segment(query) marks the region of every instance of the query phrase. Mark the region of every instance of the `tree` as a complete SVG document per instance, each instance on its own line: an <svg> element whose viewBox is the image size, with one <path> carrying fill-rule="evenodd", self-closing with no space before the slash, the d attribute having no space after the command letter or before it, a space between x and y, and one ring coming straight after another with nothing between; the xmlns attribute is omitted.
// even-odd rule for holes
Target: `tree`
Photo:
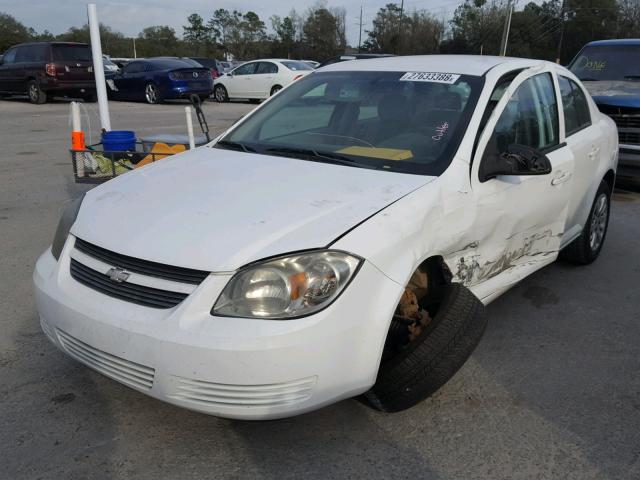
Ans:
<svg viewBox="0 0 640 480"><path fill-rule="evenodd" d="M210 34L213 41L219 44L224 52L225 59L227 55L229 39L233 26L237 23L237 12L231 13L227 10L222 8L214 11L212 18L209 21L207 25L209 29Z"/></svg>
<svg viewBox="0 0 640 480"><path fill-rule="evenodd" d="M31 33L27 27L15 19L13 16L0 12L0 52L4 52L6 49L15 44L31 40Z"/></svg>
<svg viewBox="0 0 640 480"><path fill-rule="evenodd" d="M151 26L143 29L138 36L137 48L139 56L147 57L158 56L176 56L182 53L178 44L179 42L174 29L168 26Z"/></svg>
<svg viewBox="0 0 640 480"><path fill-rule="evenodd" d="M206 26L202 17L196 13L192 13L187 19L188 25L183 26L183 39L191 48L194 55L207 55L211 41L210 29Z"/></svg>
<svg viewBox="0 0 640 480"><path fill-rule="evenodd" d="M304 34L303 41L305 42L303 53L306 57L321 61L336 55L345 49L343 43L342 45L338 33L339 29L337 20L331 12L325 8L318 8L311 11L304 24L303 30Z"/></svg>
<svg viewBox="0 0 640 480"><path fill-rule="evenodd" d="M275 56L290 58L293 52L296 39L296 28L291 18L289 16L282 18L277 15L270 16L271 25L276 35L273 41L274 44L272 50Z"/></svg>

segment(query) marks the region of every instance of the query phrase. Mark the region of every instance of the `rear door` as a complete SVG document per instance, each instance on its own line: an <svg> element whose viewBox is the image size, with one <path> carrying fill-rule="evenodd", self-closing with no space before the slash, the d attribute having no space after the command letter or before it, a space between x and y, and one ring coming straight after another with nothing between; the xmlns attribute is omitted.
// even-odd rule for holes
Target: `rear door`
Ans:
<svg viewBox="0 0 640 480"><path fill-rule="evenodd" d="M593 196L594 174L598 169L598 161L600 153L600 146L603 134L599 126L593 124L585 91L574 80L558 74L558 81L564 116L564 124L566 143L572 151L575 157L575 163L574 178L572 184L572 193L569 204L566 232L562 240L563 245L570 243L581 232L590 210Z"/></svg>
<svg viewBox="0 0 640 480"><path fill-rule="evenodd" d="M16 60L17 51L19 47L14 47L7 50L2 59L3 63L0 66L0 91L9 92L18 92L17 86L16 67L17 69ZM22 91L26 91L26 87L25 89Z"/></svg>
<svg viewBox="0 0 640 480"><path fill-rule="evenodd" d="M270 95L270 91L273 85L279 69L278 65L272 62L263 61L259 63L254 76L253 86L255 87L254 95L261 98L266 98Z"/></svg>
<svg viewBox="0 0 640 480"><path fill-rule="evenodd" d="M475 199L474 237L467 248L448 259L455 265L457 279L471 288L480 299L502 291L539 268L555 260L565 228L574 162L572 151L560 138L558 92L553 72L546 67L535 67L519 74L505 91L479 140L472 167L472 186ZM479 167L488 155L504 152L507 146L516 144L536 148L548 157L552 165L552 173L544 175L518 175L500 176L484 181L479 179Z"/></svg>

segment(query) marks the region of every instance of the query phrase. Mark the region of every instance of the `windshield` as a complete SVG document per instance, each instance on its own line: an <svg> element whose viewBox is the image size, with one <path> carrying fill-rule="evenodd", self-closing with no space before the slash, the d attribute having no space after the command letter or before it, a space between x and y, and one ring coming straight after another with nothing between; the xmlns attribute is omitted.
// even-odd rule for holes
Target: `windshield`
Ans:
<svg viewBox="0 0 640 480"><path fill-rule="evenodd" d="M254 152L260 154L288 156L308 160L426 175L439 175L448 167L466 128L484 82L483 77L449 74L404 72L357 72L315 72L299 80L281 92L221 140L216 146Z"/></svg>
<svg viewBox="0 0 640 480"><path fill-rule="evenodd" d="M640 45L602 45L598 46L589 46L583 49L568 68L582 81L601 81L624 80L640 80Z"/></svg>

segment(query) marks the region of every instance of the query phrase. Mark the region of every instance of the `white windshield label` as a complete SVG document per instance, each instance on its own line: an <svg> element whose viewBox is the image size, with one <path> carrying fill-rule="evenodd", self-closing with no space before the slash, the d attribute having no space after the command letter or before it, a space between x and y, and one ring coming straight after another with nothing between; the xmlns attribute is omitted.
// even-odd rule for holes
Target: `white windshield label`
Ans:
<svg viewBox="0 0 640 480"><path fill-rule="evenodd" d="M459 74L444 73L432 72L407 72L398 80L403 81L428 82L434 83L453 84L457 81L460 76Z"/></svg>

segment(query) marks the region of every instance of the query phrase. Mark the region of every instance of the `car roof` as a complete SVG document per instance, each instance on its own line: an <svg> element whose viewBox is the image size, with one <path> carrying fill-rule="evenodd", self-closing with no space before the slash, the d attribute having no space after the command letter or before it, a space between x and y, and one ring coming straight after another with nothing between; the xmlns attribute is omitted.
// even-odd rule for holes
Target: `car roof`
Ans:
<svg viewBox="0 0 640 480"><path fill-rule="evenodd" d="M601 40L589 42L586 46L592 46L615 45L640 45L640 39L612 39L608 40Z"/></svg>
<svg viewBox="0 0 640 480"><path fill-rule="evenodd" d="M414 56L391 56L368 59L364 61L352 60L331 64L321 68L320 71L347 71L351 70L374 71L412 71L435 72L475 75L479 77L498 65L508 66L512 63L514 68L520 68L528 63L532 65L541 63L543 61L509 57L471 55L418 55Z"/></svg>
<svg viewBox="0 0 640 480"><path fill-rule="evenodd" d="M13 45L7 48L19 46L42 45L62 45L83 46L90 46L86 43L82 42L75 42L53 41L41 41L39 42L25 42Z"/></svg>

